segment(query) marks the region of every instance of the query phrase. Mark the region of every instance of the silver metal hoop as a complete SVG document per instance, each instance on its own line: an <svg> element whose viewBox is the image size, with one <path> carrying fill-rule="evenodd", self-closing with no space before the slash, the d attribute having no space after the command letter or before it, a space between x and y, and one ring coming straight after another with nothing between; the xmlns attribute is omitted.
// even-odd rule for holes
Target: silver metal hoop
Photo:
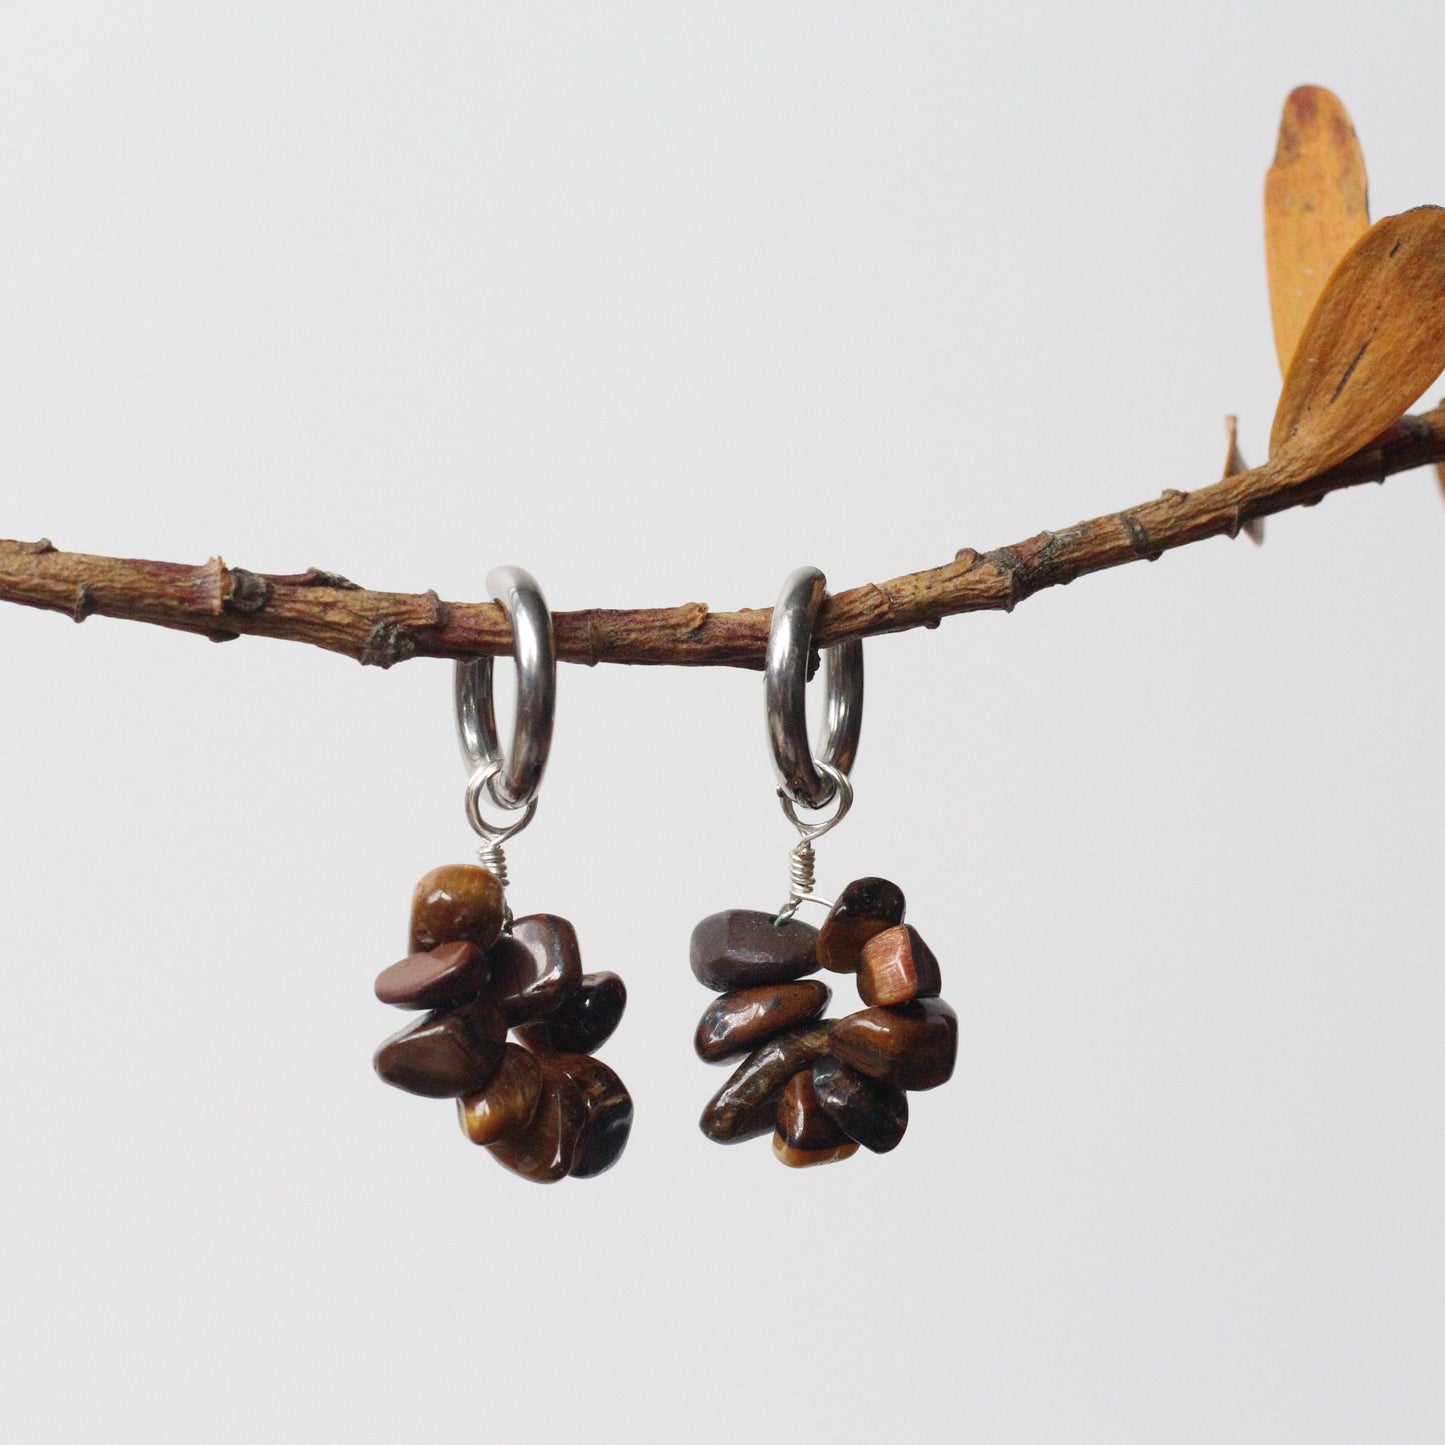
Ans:
<svg viewBox="0 0 1445 1445"><path fill-rule="evenodd" d="M468 785L468 816L474 814L473 787L485 789L496 806L513 810L534 805L549 754L555 712L556 664L551 615L535 578L521 567L503 566L489 572L485 581L490 595L505 608L513 629L513 654L518 677L515 716L510 744L504 751L498 735L493 698L493 658L484 657L458 661L455 670L455 704L458 741L472 781Z"/></svg>
<svg viewBox="0 0 1445 1445"><path fill-rule="evenodd" d="M794 804L815 810L824 806L839 792L832 773L847 777L854 763L861 727L864 677L862 639L852 639L824 649L825 708L815 757L808 741L805 692L814 625L827 591L824 573L813 567L801 567L788 576L773 613L765 665L765 696L767 732L780 791Z"/></svg>

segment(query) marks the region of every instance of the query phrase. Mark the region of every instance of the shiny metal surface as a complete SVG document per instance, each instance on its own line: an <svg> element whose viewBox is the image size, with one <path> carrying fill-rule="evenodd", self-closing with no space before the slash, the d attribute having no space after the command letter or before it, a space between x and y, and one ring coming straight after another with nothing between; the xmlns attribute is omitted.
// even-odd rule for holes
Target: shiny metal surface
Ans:
<svg viewBox="0 0 1445 1445"><path fill-rule="evenodd" d="M515 716L510 744L504 750L498 735L493 698L493 658L487 657L458 662L455 669L456 732L466 766L474 781L479 771L487 771L484 785L493 802L506 810L532 805L545 770L552 736L556 693L556 661L551 616L540 588L530 573L520 567L504 566L487 573L487 591L506 609L513 628L517 688ZM468 817L476 811L469 783Z"/></svg>
<svg viewBox="0 0 1445 1445"><path fill-rule="evenodd" d="M765 665L765 703L767 732L777 778L785 797L798 806L815 809L825 806L838 792L830 771L846 776L854 764L861 727L863 696L863 656L861 639L852 639L824 650L825 707L815 757L808 740L805 693L814 624L826 593L826 578L816 567L801 567L788 576L774 610Z"/></svg>

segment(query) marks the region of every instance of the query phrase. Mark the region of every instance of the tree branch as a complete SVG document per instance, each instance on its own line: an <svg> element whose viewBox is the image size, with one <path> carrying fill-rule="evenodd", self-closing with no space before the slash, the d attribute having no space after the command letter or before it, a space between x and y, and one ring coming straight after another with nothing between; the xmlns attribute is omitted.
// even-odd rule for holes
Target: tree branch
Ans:
<svg viewBox="0 0 1445 1445"><path fill-rule="evenodd" d="M510 629L498 604L445 603L433 592L419 595L372 592L327 571L275 577L226 566L218 557L201 566L100 557L58 551L49 543L0 541L0 600L66 613L78 621L97 613L201 634L221 642L245 633L304 642L383 667L417 656L456 657L510 652ZM825 604L815 638L820 647L850 637L936 626L945 615L1012 607L1037 591L1214 536L1235 536L1250 520L1316 502L1330 492L1445 459L1445 403L1430 412L1405 418L1363 451L1320 476L1302 481L1278 480L1268 466L1244 471L1189 493L1170 489L1153 501L982 554L966 547L942 566L834 594ZM768 608L715 614L700 602L665 609L581 611L555 614L558 657L572 663L762 667L770 616Z"/></svg>

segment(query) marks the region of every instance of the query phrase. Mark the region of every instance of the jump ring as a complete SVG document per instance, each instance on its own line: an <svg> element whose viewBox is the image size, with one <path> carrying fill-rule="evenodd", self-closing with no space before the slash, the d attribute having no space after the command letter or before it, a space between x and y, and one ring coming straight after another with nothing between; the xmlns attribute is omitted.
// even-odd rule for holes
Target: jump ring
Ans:
<svg viewBox="0 0 1445 1445"><path fill-rule="evenodd" d="M491 786L500 768L500 763L495 762L478 767L469 778L465 793L465 805L468 821L475 832L489 844L496 845L504 843L524 829L531 821L535 813L538 801L535 795L527 801L519 818L511 824L498 826L488 822L482 815L480 809L482 791L492 793Z"/></svg>
<svg viewBox="0 0 1445 1445"><path fill-rule="evenodd" d="M773 613L765 666L765 690L767 733L780 789L796 805L815 809L826 805L838 793L837 777L849 774L855 759L861 727L864 677L862 639L849 639L824 650L825 711L820 730L816 757L810 747L807 732L805 689L815 621L826 594L825 574L813 567L801 567L788 576Z"/></svg>
<svg viewBox="0 0 1445 1445"><path fill-rule="evenodd" d="M489 656L458 661L455 670L456 725L462 756L474 781L478 771L487 771L486 788L494 804L511 810L533 803L546 766L553 729L556 688L556 660L551 615L536 579L521 567L504 566L487 573L488 593L505 608L513 629L513 652L517 675L515 718L510 746L504 750L499 740L493 698L493 659ZM474 806L468 801L469 818Z"/></svg>

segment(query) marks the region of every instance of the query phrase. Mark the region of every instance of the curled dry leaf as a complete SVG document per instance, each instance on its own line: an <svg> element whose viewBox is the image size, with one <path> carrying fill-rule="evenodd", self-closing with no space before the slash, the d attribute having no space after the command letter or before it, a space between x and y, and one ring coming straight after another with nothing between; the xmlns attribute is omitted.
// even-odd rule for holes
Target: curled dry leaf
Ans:
<svg viewBox="0 0 1445 1445"><path fill-rule="evenodd" d="M1288 95L1281 118L1277 150L1265 184L1265 228L1269 289L1275 341L1281 373L1286 375L1300 337L1322 289L1337 264L1368 227L1367 177L1363 157L1349 116L1338 97L1323 87L1301 86Z"/></svg>
<svg viewBox="0 0 1445 1445"><path fill-rule="evenodd" d="M1428 205L1379 221L1353 246L1330 277L1308 321L1287 374L1272 428L1270 467L1277 479L1294 482L1318 475L1355 453L1397 421L1445 367L1445 209Z"/></svg>

